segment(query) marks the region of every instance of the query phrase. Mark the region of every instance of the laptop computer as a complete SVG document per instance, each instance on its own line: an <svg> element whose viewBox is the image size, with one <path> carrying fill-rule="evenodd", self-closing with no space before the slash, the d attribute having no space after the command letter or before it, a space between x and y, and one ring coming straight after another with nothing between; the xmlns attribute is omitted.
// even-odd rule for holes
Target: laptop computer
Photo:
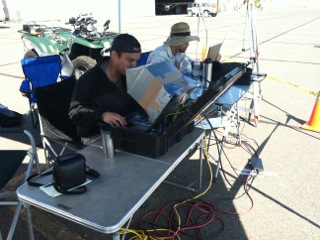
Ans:
<svg viewBox="0 0 320 240"><path fill-rule="evenodd" d="M220 51L222 44L222 42L215 44L209 47L207 55L207 59L210 59L212 61L216 61L218 56L219 56Z"/></svg>

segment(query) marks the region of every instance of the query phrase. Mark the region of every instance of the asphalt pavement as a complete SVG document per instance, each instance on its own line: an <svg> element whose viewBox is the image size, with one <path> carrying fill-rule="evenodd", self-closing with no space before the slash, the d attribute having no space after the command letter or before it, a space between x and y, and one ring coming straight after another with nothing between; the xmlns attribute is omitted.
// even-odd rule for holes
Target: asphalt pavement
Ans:
<svg viewBox="0 0 320 240"><path fill-rule="evenodd" d="M242 142L236 145L236 138L229 136L222 159L222 169L219 173L217 181L212 183L210 168L215 172L217 164L209 163L204 165L204 188L200 197L196 197L195 202L202 200L215 208L215 218L211 224L200 229L204 239L251 239L255 240L284 239L320 239L320 190L319 177L320 133L302 129L301 126L310 119L312 111L318 103L316 111L320 111L316 94L320 87L320 40L320 9L295 8L289 9L257 11L253 19L255 32L259 43L259 71L268 75L262 83L262 97L259 121L256 127L253 121L247 121L247 115L241 115L240 131ZM238 12L223 12L214 18L203 19L184 15L148 17L123 24L122 30L138 37L144 51L150 51L165 41L170 31L171 25L179 21L189 22L194 35L199 29L200 43L191 43L188 50L189 56L200 57L203 44L211 45L224 40L221 51L222 61L248 62L250 58L250 44L247 40L249 34L244 31L249 24L245 20L245 11ZM19 89L23 76L20 63L24 50L18 31L23 23L0 23L0 103L24 115L23 127L31 131L36 139L41 163L44 164L38 128L32 129L28 113L28 100L20 94ZM31 208L33 224L36 239L42 240L53 239L109 239L109 237L36 208ZM180 201L194 197L195 193L163 183L140 208L133 217L130 228L134 230L140 229L140 218L146 214L160 209L172 201ZM183 161L170 176L170 180L183 183L198 175L197 168L199 163L195 155L189 160ZM249 167L248 162L255 151L263 163L264 169L254 179L247 182L248 191L244 191ZM2 233L6 236L13 212L13 208L1 207L0 225ZM21 139L0 137L1 148L22 149L27 146ZM27 239L27 228L24 214L21 213L14 239ZM191 236L180 235L180 239L197 239L194 232L190 231ZM19 176L6 187L19 185ZM214 157L217 153L216 146L212 146L209 151ZM214 131L219 139L223 130L218 129ZM116 30L118 26L111 26L111 30ZM319 125L320 119L312 119ZM203 191L209 186L208 192ZM243 104L248 104L244 98Z"/></svg>

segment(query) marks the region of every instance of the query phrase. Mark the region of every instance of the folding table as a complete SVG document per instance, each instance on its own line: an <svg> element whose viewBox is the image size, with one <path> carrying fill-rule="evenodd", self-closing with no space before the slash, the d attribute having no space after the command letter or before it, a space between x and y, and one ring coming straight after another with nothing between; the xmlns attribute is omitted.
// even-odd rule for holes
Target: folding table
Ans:
<svg viewBox="0 0 320 240"><path fill-rule="evenodd" d="M47 195L37 187L33 187L26 184L22 185L17 191L18 198L27 206L31 205L57 215L64 218L106 234L113 234L113 240L120 240L119 230L123 225L131 219L133 215L139 208L175 168L181 161L190 156L190 151L198 147L202 148L202 140L205 132L201 129L195 129L194 131L184 136L182 140L171 147L167 153L155 159L120 151L116 151L114 159L105 159L101 145L95 144L88 146L78 152L85 156L88 166L98 171L101 176L97 179L92 179L92 182L87 185L87 192L79 195L63 195L53 198ZM49 184L52 180L52 176L45 176L41 181ZM200 156L200 180L202 176L202 156Z"/></svg>

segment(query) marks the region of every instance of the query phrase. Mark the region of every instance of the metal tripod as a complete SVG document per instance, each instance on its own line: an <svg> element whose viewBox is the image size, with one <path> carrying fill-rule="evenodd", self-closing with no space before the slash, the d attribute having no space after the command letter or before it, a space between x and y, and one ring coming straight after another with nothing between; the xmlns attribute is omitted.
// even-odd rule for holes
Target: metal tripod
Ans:
<svg viewBox="0 0 320 240"><path fill-rule="evenodd" d="M257 34L256 29L254 11L254 2L251 0L244 0L243 5L247 6L246 7L245 30L244 28L244 32L243 43L242 51L244 52L246 51L245 46L245 44L246 34L249 33L250 49L250 61L252 65L253 71L255 73L259 73L259 64L258 59L259 55L258 46ZM249 29L246 28L249 26Z"/></svg>
<svg viewBox="0 0 320 240"><path fill-rule="evenodd" d="M264 80L267 75L263 73L260 73L259 66L259 56L258 41L256 29L256 23L254 9L255 8L253 0L243 0L242 6L246 6L246 13L245 26L243 39L243 43L242 52L249 50L245 48L246 34L249 34L250 52L250 62L253 70L252 75L252 80L254 81L253 86L253 100L250 107L249 112L254 115L254 120L256 127L259 120L261 100L262 100L262 89L261 84L262 80ZM249 117L250 120L250 114Z"/></svg>
<svg viewBox="0 0 320 240"><path fill-rule="evenodd" d="M242 96L229 106L229 110L223 114L227 117L227 122L232 122L234 127L236 127L236 135L237 141L236 145L241 145L243 141L247 140L241 139L239 111L244 111L254 115L255 124L257 125L260 110L260 106L262 95L261 81L265 78L266 74L261 74L259 71L259 55L257 35L255 23L254 8L254 2L250 0L244 0L240 7L245 6L246 7L244 36L243 37L243 44L242 51L244 52L250 50L250 63L252 67L252 73L251 77L253 81L250 86L247 86L247 92L252 86L253 94L253 99L250 108L241 108L238 104L238 102ZM230 134L230 125L226 125L224 128L223 136L222 140L217 142L221 148L218 151L218 159L215 159L210 153L209 155L217 164L214 181L216 181L221 166L221 162L223 151L227 136ZM250 48L246 49L245 46L245 42L247 37L249 38ZM247 33L250 36L246 36Z"/></svg>

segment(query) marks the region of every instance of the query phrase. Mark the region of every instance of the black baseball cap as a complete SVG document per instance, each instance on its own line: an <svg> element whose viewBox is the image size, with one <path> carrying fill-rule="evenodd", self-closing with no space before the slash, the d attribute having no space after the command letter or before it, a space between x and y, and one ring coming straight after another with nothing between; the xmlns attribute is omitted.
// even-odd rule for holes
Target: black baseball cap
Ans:
<svg viewBox="0 0 320 240"><path fill-rule="evenodd" d="M111 47L105 50L105 52L109 52L113 50L114 50L118 52L137 53L141 53L141 47L139 42L136 38L129 34L119 34L119 35L115 37Z"/></svg>

